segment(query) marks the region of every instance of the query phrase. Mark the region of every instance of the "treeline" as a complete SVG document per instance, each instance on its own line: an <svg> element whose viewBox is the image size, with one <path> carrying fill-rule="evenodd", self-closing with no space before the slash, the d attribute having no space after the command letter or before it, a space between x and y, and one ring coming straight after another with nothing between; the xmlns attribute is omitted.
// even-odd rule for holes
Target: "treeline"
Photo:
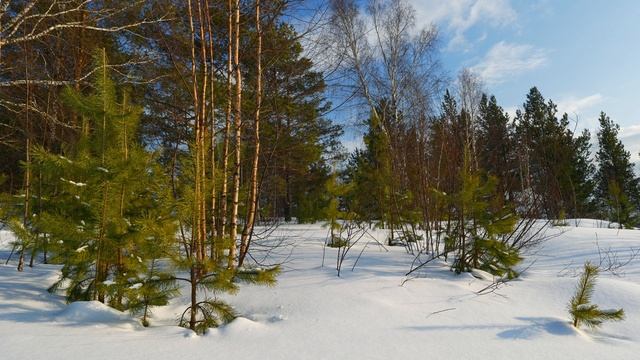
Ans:
<svg viewBox="0 0 640 360"><path fill-rule="evenodd" d="M619 127L604 113L600 113L598 131L594 140L588 130L575 133L566 113L559 116L556 105L550 100L546 101L538 89L534 87L529 92L526 100L513 118L499 106L495 97L480 93L476 109L466 110L450 92L446 90L439 115L428 120L425 132L416 127L423 124L411 122L399 112L399 120L387 112L381 125L376 115L372 115L367 122L368 130L364 138L365 147L350 155L348 164L342 173L344 184L351 184L349 195L345 197L344 206L367 219L381 219L389 225L401 227L404 221L420 222L436 214L438 220L443 218L438 199L441 195L454 194L462 189L466 174L473 173L495 185L495 192L491 197L496 206L508 205L521 216L558 220L569 218L604 218L625 227L637 227L640 202L638 182L629 154L618 137ZM376 113L381 113L387 104L383 100ZM385 134L393 132L393 139Z"/></svg>

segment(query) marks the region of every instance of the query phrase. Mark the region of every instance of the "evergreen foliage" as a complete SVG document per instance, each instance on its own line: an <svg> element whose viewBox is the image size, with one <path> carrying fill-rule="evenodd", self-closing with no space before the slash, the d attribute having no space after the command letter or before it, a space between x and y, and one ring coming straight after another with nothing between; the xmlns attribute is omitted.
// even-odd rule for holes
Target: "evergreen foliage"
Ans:
<svg viewBox="0 0 640 360"><path fill-rule="evenodd" d="M216 296L222 293L236 294L239 289L240 284L254 284L270 286L275 285L277 275L281 269L277 266L265 268L259 267L246 267L238 268L229 266L229 250L233 240L226 236L215 239L208 239L207 244L214 247L213 256L199 259L197 255L196 242L193 241L194 233L193 229L196 222L197 210L194 206L195 170L194 162L195 154L195 146L190 144L189 152L178 159L178 167L181 173L174 180L173 201L175 205L174 218L180 225L178 235L178 243L182 249L171 259L176 269L188 273L188 277L175 276L175 280L188 284L192 303L184 310L178 321L179 325L193 330L199 334L203 334L207 329L225 324L233 320L237 316L231 305ZM205 296L200 298L200 293L209 294L214 294L214 297Z"/></svg>
<svg viewBox="0 0 640 360"><path fill-rule="evenodd" d="M449 250L455 254L455 259L452 267L457 273L470 271L474 268L480 269L495 275L513 278L518 276L514 268L522 259L517 249L508 244L508 235L512 233L519 218L507 206L501 205L495 194L497 181L495 177L489 176L484 182L479 175L464 170L461 175L462 179L462 187L459 192L447 196L450 206L455 206L458 216L454 225L445 237L445 243L449 244Z"/></svg>
<svg viewBox="0 0 640 360"><path fill-rule="evenodd" d="M571 192L572 190L574 204L570 208L569 214L574 218L581 217L593 217L597 216L597 208L594 193L596 168L591 159L591 134L586 128L581 134L573 139L573 150L571 154L570 166L568 170L570 173L569 177Z"/></svg>
<svg viewBox="0 0 640 360"><path fill-rule="evenodd" d="M518 111L516 118L516 135L521 154L526 159L523 167L520 171L526 187L530 187L537 194L541 196L544 214L548 218L557 218L561 210L576 212L576 189L584 187L579 183L589 178L577 178L578 173L585 169L573 170L576 151L578 145L574 143L574 135L570 129L568 115L564 114L561 118L557 117L557 106L551 101L547 102L537 88L532 87L523 106L524 111Z"/></svg>
<svg viewBox="0 0 640 360"><path fill-rule="evenodd" d="M372 222L376 221L380 227L389 228L392 234L398 222L397 215L397 209L395 187L398 181L393 172L389 135L385 131L385 127L379 113L385 118L391 116L390 110L384 100L378 108L376 113L372 112L366 122L367 131L363 139L365 150L357 150L350 156L346 177L352 184L352 190L348 195L349 208L361 219Z"/></svg>
<svg viewBox="0 0 640 360"><path fill-rule="evenodd" d="M16 217L12 217L7 220L6 223L9 230L14 234L16 239L12 244L14 251L18 250L17 252L24 255L24 252L29 249L33 249L37 240L38 234L33 230L29 228L29 223L26 228L24 222ZM20 271L22 269L17 269Z"/></svg>
<svg viewBox="0 0 640 360"><path fill-rule="evenodd" d="M157 266L156 259L172 256L174 235L177 229L168 184L162 170L155 162L153 155L137 144L137 129L141 108L131 105L126 92L119 92L110 77L104 52L98 52L95 59L98 70L94 78L95 93L88 96L70 88L65 91L66 103L83 117L82 134L76 143L66 145L64 155L57 155L39 147L34 151L35 165L49 185L47 190L45 210L38 219L38 227L49 236L54 262L62 264L61 278L49 290L64 289L68 301L98 300L118 309L143 314L143 323L148 324L149 307L165 304L177 291L172 276Z"/></svg>
<svg viewBox="0 0 640 360"><path fill-rule="evenodd" d="M596 176L596 186L595 195L601 211L610 221L617 222L620 226L631 227L637 223L637 210L640 206L640 181L635 175L630 158L630 153L626 151L622 142L618 139L619 125L614 123L605 113L601 113L599 120L600 127L597 135L599 148L595 156L599 166Z"/></svg>
<svg viewBox="0 0 640 360"><path fill-rule="evenodd" d="M269 64L264 73L263 123L261 138L263 139L261 164L268 164L262 171L261 189L272 195L261 198L261 204L268 205L269 212L265 211L265 215L274 218L282 218L286 221L291 221L296 216L300 222L309 222L323 218L323 210L326 205L325 183L330 176L332 162L340 157L342 149L339 139L343 132L342 127L323 117L323 113L329 110L330 105L323 96L326 86L323 74L315 70L313 61L304 55L299 35L290 24L283 23L265 28L264 45L266 49L263 62Z"/></svg>
<svg viewBox="0 0 640 360"><path fill-rule="evenodd" d="M328 203L325 209L325 215L330 235L326 246L338 248L343 247L348 245L348 240L344 239L340 236L342 228L342 221L348 220L348 213L342 210L341 201L349 191L349 187L348 184L339 183L337 177L337 172L334 171L326 183L326 192L328 196Z"/></svg>
<svg viewBox="0 0 640 360"><path fill-rule="evenodd" d="M9 29L19 23L27 26L6 32L10 40L28 30L29 19L51 31L2 45L3 83L0 110L0 172L0 188L10 191L0 196L0 219L16 236L15 248L21 256L29 252L62 265L61 278L50 290L64 290L68 301L97 300L141 316L147 326L152 307L165 305L179 293L178 280L190 284L191 303L179 323L200 333L234 319L234 309L216 296L237 291L241 283L274 285L279 267L234 267L236 258L229 255L240 214L249 212L249 154L261 142L255 175L257 221L268 219L308 221L329 220L329 246L337 246L339 260L355 242L353 233L364 234L363 222L389 229L388 242L438 257L452 255L454 272L482 269L498 276L513 278L523 245L513 238L527 233L537 217L546 217L563 226L565 217L604 217L625 227L637 226L640 218L640 182L619 136L619 126L601 113L596 167L590 158L591 133L574 133L568 114L558 114L557 106L533 86L522 108L512 120L494 96L482 95L482 85L468 72L462 73L458 96L442 88L438 66L435 28L411 35L413 11L400 2L373 4L369 11L380 11L377 45L365 34L369 25L360 21L358 1L331 1L329 21L344 20L341 27L329 26L329 41L336 44L340 61L325 75L306 53L284 1L267 2L253 25L249 19L259 3L241 1L198 3L198 14L192 13L192 2L169 1L154 4L111 1L50 13L46 3L16 11L29 2L18 1L2 14ZM324 117L330 110L325 81L338 81L338 86L368 105L363 145L349 156L344 173L339 173L328 164L342 160L341 127ZM132 81L129 89L120 89L108 72L107 56L117 59L119 74ZM598 309L576 299L575 316L593 316ZM260 120L260 132L251 130L250 113ZM167 13L179 14L180 21L165 21ZM93 66L88 66L92 50L99 48ZM145 103L135 107L128 98L133 95ZM240 56L233 56L234 39L242 50ZM237 9L237 30L230 29ZM75 84L60 93L59 84ZM260 37L263 50L254 52ZM433 102L442 95L440 110ZM228 183L234 172L233 191ZM371 51L386 53L377 58Z"/></svg>
<svg viewBox="0 0 640 360"><path fill-rule="evenodd" d="M505 202L508 200L513 200L513 194L517 189L518 182L515 173L516 160L515 156L513 136L513 129L509 121L509 117L497 103L495 96L488 97L483 94L480 104L479 127L478 154L480 162L480 168L484 169L487 173L499 179L497 195Z"/></svg>
<svg viewBox="0 0 640 360"><path fill-rule="evenodd" d="M618 321L623 320L625 315L623 309L611 310L603 310L599 309L598 305L591 304L590 301L594 291L596 280L599 271L597 267L587 261L584 266L584 271L581 276L576 287L576 292L572 298L569 305L569 309L572 319L573 327L579 327L582 323L591 328L595 328L599 326L605 321Z"/></svg>

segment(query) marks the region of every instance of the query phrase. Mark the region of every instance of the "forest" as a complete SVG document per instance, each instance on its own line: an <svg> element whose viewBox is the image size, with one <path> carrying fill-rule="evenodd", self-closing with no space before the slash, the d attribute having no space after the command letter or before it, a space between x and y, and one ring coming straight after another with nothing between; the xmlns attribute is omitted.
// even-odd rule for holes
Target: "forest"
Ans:
<svg viewBox="0 0 640 360"><path fill-rule="evenodd" d="M153 326L153 313L183 298L175 324L202 335L241 316L228 296L244 288L276 287L279 277L293 270L269 254L297 246L273 235L288 227L321 224L322 260L336 252L336 273L341 277L342 263L363 254L358 248L369 234L377 232L376 247L400 249L410 260L401 275L412 276L440 262L451 272L495 279L490 292L521 275L527 256L550 238L549 229L568 226L576 219L599 219L617 231L633 231L640 226L640 178L620 136L621 126L602 109L595 132L585 128L532 83L517 110L508 112L471 67L451 73L443 62L442 29L435 25L419 27L411 0L332 0L325 2L302 0L7 0L0 4L0 228L14 234L3 264L20 273L56 265L57 277L46 290L64 297L64 302L93 301L134 315L144 327ZM577 295L572 311L575 323L623 318L622 311L582 314L586 308ZM591 279L602 269L586 263L582 281L592 291ZM361 133L359 146L346 146L345 138ZM609 270L626 265L609 255Z"/></svg>

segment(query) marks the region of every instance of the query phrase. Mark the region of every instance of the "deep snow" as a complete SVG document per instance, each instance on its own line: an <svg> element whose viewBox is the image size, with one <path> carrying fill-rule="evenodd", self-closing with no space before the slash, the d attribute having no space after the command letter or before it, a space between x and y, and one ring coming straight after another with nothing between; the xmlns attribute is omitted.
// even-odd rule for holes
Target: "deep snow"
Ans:
<svg viewBox="0 0 640 360"><path fill-rule="evenodd" d="M640 244L640 231L601 228L602 222L582 220L570 223L579 227L555 227L547 230L550 239L525 258L522 277L484 295L475 293L492 283L467 274L455 275L442 263L430 265L413 278L403 283L413 257L399 247L383 248L373 241L364 239L350 253L343 266L342 277L337 278L335 268L335 249L326 248L325 267L321 266L326 229L318 225L282 225L271 237L292 245L277 250L274 256L287 260L276 287L244 286L237 296L227 297L242 316L230 324L198 337L188 330L175 326L176 320L187 304L187 298L175 299L170 306L155 309L151 328L143 328L138 321L96 302L75 303L67 306L61 296L47 293L46 288L57 279L57 266L39 264L18 274L13 263L0 266L0 359L193 359L216 358L255 359L413 359L637 359L640 354L640 259L628 264L615 275L606 272L599 277L593 301L603 308L625 308L626 321L606 324L596 331L574 329L569 323L567 307L584 260L599 261L598 244L602 251L611 249L622 263ZM0 259L3 263L9 253L11 234L0 230ZM354 260L365 244L365 250L355 269L351 271ZM376 235L382 240L384 234L377 230Z"/></svg>

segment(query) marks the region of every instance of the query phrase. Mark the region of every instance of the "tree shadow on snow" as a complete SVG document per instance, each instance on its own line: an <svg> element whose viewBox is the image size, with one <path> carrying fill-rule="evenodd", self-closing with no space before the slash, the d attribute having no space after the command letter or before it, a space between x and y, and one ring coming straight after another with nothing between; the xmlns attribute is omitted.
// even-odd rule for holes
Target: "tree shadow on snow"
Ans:
<svg viewBox="0 0 640 360"><path fill-rule="evenodd" d="M9 321L25 323L43 322L47 322L51 321L51 316L65 307L64 297L59 295L49 294L46 290L46 285L49 281L51 274L50 270L45 268L25 268L25 272L17 272L13 266L2 266L0 269L0 321Z"/></svg>
<svg viewBox="0 0 640 360"><path fill-rule="evenodd" d="M505 329L496 334L498 338L514 340L521 339L533 339L542 335L547 334L558 336L569 336L578 334L568 322L561 319L542 317L517 317L516 319L526 323L522 325L502 324L480 325L467 325L453 326L449 325L419 326L415 326L409 327L410 329L424 331L440 331L444 330L459 331L469 331L494 330Z"/></svg>
<svg viewBox="0 0 640 360"><path fill-rule="evenodd" d="M497 334L498 338L509 339L531 339L546 333L547 334L561 336L575 335L576 333L575 329L566 321L555 318L541 317L517 317L516 319L527 323L527 324L503 331Z"/></svg>

